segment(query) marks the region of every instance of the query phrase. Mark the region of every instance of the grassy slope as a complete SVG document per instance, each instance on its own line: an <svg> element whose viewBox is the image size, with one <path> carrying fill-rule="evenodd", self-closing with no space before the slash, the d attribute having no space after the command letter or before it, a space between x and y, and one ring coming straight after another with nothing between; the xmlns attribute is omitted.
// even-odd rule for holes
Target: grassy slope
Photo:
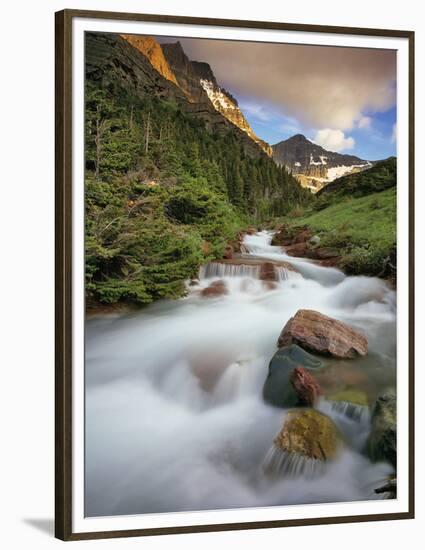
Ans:
<svg viewBox="0 0 425 550"><path fill-rule="evenodd" d="M303 216L290 220L290 226L308 226L321 237L321 245L338 248L342 254L341 265L350 273L376 275L381 274L384 269L387 258L391 257L396 241L396 189L394 187L385 191L358 198L347 198L320 211L306 211Z"/></svg>

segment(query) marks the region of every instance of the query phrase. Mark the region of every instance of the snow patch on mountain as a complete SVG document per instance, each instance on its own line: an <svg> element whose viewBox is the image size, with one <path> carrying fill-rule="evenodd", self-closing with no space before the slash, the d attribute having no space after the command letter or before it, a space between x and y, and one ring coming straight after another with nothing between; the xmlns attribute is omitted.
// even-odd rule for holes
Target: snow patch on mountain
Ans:
<svg viewBox="0 0 425 550"><path fill-rule="evenodd" d="M370 167L373 165L369 162L366 163L348 166L344 166L344 165L328 168L327 178L323 181L330 182L349 173L358 169L365 169Z"/></svg>
<svg viewBox="0 0 425 550"><path fill-rule="evenodd" d="M222 92L220 88L217 89L211 81L204 79L200 79L200 83L203 88L207 94L210 100L216 109L231 109L238 110L238 107L229 99L227 95Z"/></svg>

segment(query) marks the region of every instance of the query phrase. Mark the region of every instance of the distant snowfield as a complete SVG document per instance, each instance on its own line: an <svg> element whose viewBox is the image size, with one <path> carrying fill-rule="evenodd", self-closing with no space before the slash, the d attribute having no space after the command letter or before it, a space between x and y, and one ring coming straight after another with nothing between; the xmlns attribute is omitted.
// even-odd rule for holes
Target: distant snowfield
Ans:
<svg viewBox="0 0 425 550"><path fill-rule="evenodd" d="M327 184L345 175L355 172L355 171L372 167L372 162L366 162L364 163L350 166L344 165L328 168L326 177L307 176L301 173L293 175L295 176L303 187L310 189L313 193L318 191L324 187ZM323 164L318 162L312 164ZM317 185L317 183L321 184L323 185Z"/></svg>
<svg viewBox="0 0 425 550"><path fill-rule="evenodd" d="M372 166L372 163L368 162L362 164L347 166L340 166L329 168L328 167L327 178L322 181L330 182L338 178L343 176L357 168L361 168L365 169Z"/></svg>

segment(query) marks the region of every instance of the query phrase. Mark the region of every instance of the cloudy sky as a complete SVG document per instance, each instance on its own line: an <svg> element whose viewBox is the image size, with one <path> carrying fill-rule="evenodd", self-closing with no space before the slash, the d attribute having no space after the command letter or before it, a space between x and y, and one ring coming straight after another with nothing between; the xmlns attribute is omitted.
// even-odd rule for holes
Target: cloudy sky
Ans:
<svg viewBox="0 0 425 550"><path fill-rule="evenodd" d="M219 83L236 97L244 114L258 136L272 144L276 143L297 133L303 133L306 137L328 149L354 154L366 159L380 159L396 154L395 132L396 114L396 55L394 51L384 50L244 42L198 39L179 39L189 59L209 62ZM159 38L159 42L176 42L175 38Z"/></svg>

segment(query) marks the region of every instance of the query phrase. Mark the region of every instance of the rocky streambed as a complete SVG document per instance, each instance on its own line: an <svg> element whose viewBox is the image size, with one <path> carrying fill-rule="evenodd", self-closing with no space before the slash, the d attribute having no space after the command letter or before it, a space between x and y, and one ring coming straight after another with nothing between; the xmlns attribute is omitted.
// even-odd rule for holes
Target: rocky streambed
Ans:
<svg viewBox="0 0 425 550"><path fill-rule="evenodd" d="M347 277L335 267L326 267L311 259L290 256L281 244L272 246L273 233L265 231L244 236L239 256L227 251L227 258L201 268L199 279L188 284L188 297L174 302L159 302L138 313L99 316L88 321L86 348L86 513L91 516L364 500L395 497L396 437L395 293L383 280L367 277Z"/></svg>

